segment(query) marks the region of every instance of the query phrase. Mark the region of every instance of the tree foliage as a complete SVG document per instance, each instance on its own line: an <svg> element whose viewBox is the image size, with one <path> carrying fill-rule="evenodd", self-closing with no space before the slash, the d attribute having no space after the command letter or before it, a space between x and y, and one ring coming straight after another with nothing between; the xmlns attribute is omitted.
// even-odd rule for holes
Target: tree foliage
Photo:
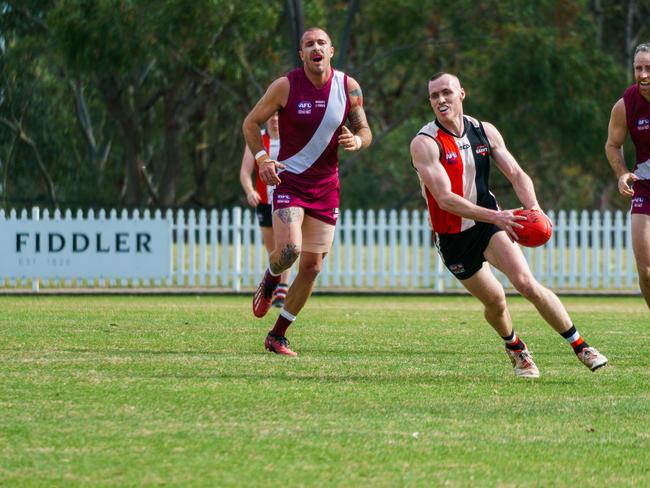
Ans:
<svg viewBox="0 0 650 488"><path fill-rule="evenodd" d="M466 112L497 124L513 153L536 181L539 198L544 207L622 207L627 202L617 197L603 149L609 111L630 80L630 46L650 34L642 19L650 10L650 1L632 0L617 3L581 0L497 0L333 2L327 0L271 2L256 0L209 0L156 2L149 0L27 0L0 2L0 194L6 207L37 204L82 207L108 206L221 207L244 203L237 178L243 146L240 123L271 81L296 65L296 31L316 24L329 31L336 49L334 65L359 80L375 141L367 152L340 155L344 206L349 207L420 207L419 189L407 146L420 127L432 118L426 91L427 79L439 69L458 73L467 91ZM494 179L502 205L517 204L503 179Z"/></svg>

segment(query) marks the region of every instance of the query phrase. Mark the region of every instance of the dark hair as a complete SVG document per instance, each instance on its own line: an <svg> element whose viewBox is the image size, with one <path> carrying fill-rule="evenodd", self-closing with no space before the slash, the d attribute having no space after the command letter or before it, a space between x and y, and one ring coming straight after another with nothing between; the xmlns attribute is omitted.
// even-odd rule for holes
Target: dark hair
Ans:
<svg viewBox="0 0 650 488"><path fill-rule="evenodd" d="M314 26L305 30L302 34L300 39L299 44L300 49L302 49L302 41L305 34L309 32L316 31L321 31L326 35L328 40L331 45L332 43L331 39L328 33L323 29L319 27L315 26Z"/></svg>
<svg viewBox="0 0 650 488"><path fill-rule="evenodd" d="M638 45L635 50L634 55L635 56L640 52L650 52L650 43L642 43Z"/></svg>
<svg viewBox="0 0 650 488"><path fill-rule="evenodd" d="M441 77L445 75L448 75L455 76L450 73L443 71L441 71L436 73L430 78L429 82L430 81L434 81Z"/></svg>

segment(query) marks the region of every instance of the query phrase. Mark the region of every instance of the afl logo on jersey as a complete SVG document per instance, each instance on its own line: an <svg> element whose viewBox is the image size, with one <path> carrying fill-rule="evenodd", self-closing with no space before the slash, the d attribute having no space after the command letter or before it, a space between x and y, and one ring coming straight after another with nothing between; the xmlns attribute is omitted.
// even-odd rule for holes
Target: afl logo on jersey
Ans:
<svg viewBox="0 0 650 488"><path fill-rule="evenodd" d="M458 158L456 153L450 152L446 152L445 155L445 159L447 164L450 165L456 164Z"/></svg>
<svg viewBox="0 0 650 488"><path fill-rule="evenodd" d="M650 129L650 120L646 118L642 118L637 120L637 130L646 130Z"/></svg>
<svg viewBox="0 0 650 488"><path fill-rule="evenodd" d="M299 115L307 115L312 113L312 109L313 107L312 102L306 101L299 101L297 105L297 111Z"/></svg>
<svg viewBox="0 0 650 488"><path fill-rule="evenodd" d="M485 156L488 152L488 146L485 144L480 144L476 146L475 153L478 155Z"/></svg>

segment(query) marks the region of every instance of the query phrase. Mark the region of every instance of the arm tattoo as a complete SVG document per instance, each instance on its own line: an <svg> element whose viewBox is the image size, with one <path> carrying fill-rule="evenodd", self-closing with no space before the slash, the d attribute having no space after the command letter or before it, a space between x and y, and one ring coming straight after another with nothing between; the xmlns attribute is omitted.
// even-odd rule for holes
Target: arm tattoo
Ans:
<svg viewBox="0 0 650 488"><path fill-rule="evenodd" d="M361 100L360 101L359 105L363 105L362 100L363 102L363 97L361 88L359 87L357 88L356 88L350 92L349 93L350 96L357 97Z"/></svg>
<svg viewBox="0 0 650 488"><path fill-rule="evenodd" d="M278 218L284 223L288 224L299 221L301 214L301 210L295 207L291 207L287 208L282 208L277 211Z"/></svg>
<svg viewBox="0 0 650 488"><path fill-rule="evenodd" d="M359 106L350 109L348 116L352 129L352 133L357 133L360 129L369 127L368 126L364 110Z"/></svg>

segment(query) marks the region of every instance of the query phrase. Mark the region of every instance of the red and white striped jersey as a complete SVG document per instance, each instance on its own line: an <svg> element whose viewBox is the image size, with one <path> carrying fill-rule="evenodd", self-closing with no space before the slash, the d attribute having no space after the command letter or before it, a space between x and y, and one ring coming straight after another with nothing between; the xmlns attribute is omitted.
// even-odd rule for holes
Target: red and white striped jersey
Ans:
<svg viewBox="0 0 650 488"><path fill-rule="evenodd" d="M459 136L454 135L439 124L435 119L420 130L417 134L426 136L435 140L440 150L440 162L449 176L452 192L479 206L492 209L497 209L496 199L489 189L490 149L489 142L481 122L472 117L464 116L464 132ZM475 225L476 221L464 218L445 211L440 208L420 177L422 194L427 203L431 225L435 234L454 234L467 230Z"/></svg>
<svg viewBox="0 0 650 488"><path fill-rule="evenodd" d="M267 204L272 204L272 197L274 186L266 185L261 179L259 175L258 168L256 168L256 190L260 197L260 203ZM276 160L278 156L280 147L280 140L271 138L266 131L262 131L262 137L265 150L271 159Z"/></svg>

